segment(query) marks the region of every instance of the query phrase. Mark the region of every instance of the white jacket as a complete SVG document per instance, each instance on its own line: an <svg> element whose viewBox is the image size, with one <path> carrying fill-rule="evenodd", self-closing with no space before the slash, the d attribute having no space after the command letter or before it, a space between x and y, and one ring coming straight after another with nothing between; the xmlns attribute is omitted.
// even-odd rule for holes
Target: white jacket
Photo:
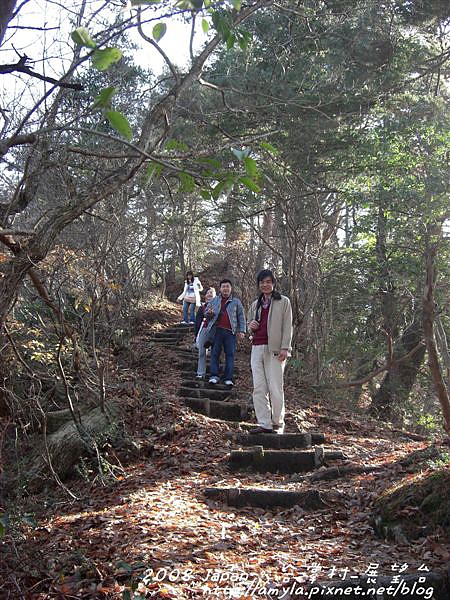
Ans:
<svg viewBox="0 0 450 600"><path fill-rule="evenodd" d="M194 277L193 284L194 284L195 302L195 303L198 308L201 304L200 295L200 293L203 289L203 287L198 277ZM183 291L177 299L179 301L184 300L184 298L186 294L188 286L187 282L185 281L184 287Z"/></svg>

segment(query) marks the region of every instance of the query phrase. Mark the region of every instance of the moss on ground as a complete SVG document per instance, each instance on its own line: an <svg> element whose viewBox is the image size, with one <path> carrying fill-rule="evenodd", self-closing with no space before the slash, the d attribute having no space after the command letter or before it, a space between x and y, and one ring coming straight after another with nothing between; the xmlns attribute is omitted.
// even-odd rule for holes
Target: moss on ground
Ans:
<svg viewBox="0 0 450 600"><path fill-rule="evenodd" d="M385 491L375 502L375 524L377 532L386 537L406 537L412 539L434 533L440 533L447 537L450 533L450 465L448 464L432 469L408 477Z"/></svg>

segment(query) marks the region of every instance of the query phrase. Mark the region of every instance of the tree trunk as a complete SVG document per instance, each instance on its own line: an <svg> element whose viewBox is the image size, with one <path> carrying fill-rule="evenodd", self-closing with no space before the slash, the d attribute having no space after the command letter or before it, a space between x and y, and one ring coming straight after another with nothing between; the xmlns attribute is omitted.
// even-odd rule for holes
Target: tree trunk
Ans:
<svg viewBox="0 0 450 600"><path fill-rule="evenodd" d="M259 272L261 269L269 267L274 268L274 266L269 259L268 261L270 251L265 244L260 242L258 248L256 256L256 272ZM273 210L267 210L263 216L263 222L261 230L261 237L265 240L269 242L273 234L274 221L273 214Z"/></svg>
<svg viewBox="0 0 450 600"><path fill-rule="evenodd" d="M34 490L41 488L49 477L54 473L62 480L74 472L74 467L82 456L93 453L96 445L106 441L112 423L113 415L117 413L118 407L109 405L109 414L102 412L100 408L96 408L85 415L81 417L81 425L77 426L73 420L67 421L53 433L47 436L40 448L29 469L29 481Z"/></svg>
<svg viewBox="0 0 450 600"><path fill-rule="evenodd" d="M0 11L0 45L1 47L6 31L7 27L13 15L14 9L16 4L16 0L3 0L2 5L3 5Z"/></svg>
<svg viewBox="0 0 450 600"><path fill-rule="evenodd" d="M412 388L415 382L421 365L425 355L425 347L421 347L408 359L401 363L395 365L387 371L382 383L372 400L370 408L370 413L376 415L383 415L387 417L391 416L393 406L407 401ZM411 325L404 331L394 352L393 360L398 360L416 347L421 341L423 337L423 332L419 318L415 318Z"/></svg>
<svg viewBox="0 0 450 600"><path fill-rule="evenodd" d="M438 242L434 244L428 245L425 256L426 264L426 282L423 303L423 325L428 356L428 363L431 375L442 410L444 418L444 429L450 436L450 403L448 390L446 386L442 372L435 340L434 329L435 310L434 291L436 279L435 257L437 252Z"/></svg>

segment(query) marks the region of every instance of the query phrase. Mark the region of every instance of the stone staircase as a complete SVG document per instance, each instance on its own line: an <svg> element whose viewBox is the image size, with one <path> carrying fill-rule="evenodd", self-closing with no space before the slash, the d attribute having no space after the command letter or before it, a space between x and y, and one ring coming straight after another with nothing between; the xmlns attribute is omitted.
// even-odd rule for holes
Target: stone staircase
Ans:
<svg viewBox="0 0 450 600"><path fill-rule="evenodd" d="M185 341L186 334L189 333L193 334L194 326L193 324L182 324L180 323L167 328L162 331L157 332L152 335L148 340L154 343L159 344L170 347L178 347L181 343Z"/></svg>
<svg viewBox="0 0 450 600"><path fill-rule="evenodd" d="M238 423L241 431L234 431L228 436L238 448L230 450L228 460L231 471L247 470L260 473L281 473L286 474L309 473L332 461L340 461L345 457L341 451L328 451L323 447L326 441L323 433L314 431L278 434L249 434L248 429L253 426L247 422L253 410L247 399L242 397L237 387L230 388L221 384L210 384L206 381L195 378L197 363L197 351L193 348L185 348L186 334L191 332L191 325L177 325L153 336L153 341L173 347L179 359L178 365L183 379L178 393L180 398L193 411L211 418ZM205 498L234 506L270 507L275 506L289 507L299 505L306 510L316 510L326 506L323 493L313 489L299 490L252 488L228 488L219 487L204 489Z"/></svg>

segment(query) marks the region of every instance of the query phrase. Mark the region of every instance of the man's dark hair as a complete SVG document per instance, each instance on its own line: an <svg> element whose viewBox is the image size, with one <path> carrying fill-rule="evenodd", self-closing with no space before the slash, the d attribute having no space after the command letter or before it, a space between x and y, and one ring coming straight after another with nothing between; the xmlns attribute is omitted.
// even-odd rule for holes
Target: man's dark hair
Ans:
<svg viewBox="0 0 450 600"><path fill-rule="evenodd" d="M219 283L219 289L220 287L223 283L228 283L232 286L233 285L231 280L227 278L222 279Z"/></svg>
<svg viewBox="0 0 450 600"><path fill-rule="evenodd" d="M276 283L276 279L273 272L271 270L267 269L263 269L258 273L257 278L257 284L258 284L264 279L268 277L270 277L274 286Z"/></svg>
<svg viewBox="0 0 450 600"><path fill-rule="evenodd" d="M281 300L281 294L275 289L276 285L276 279L274 274L272 270L267 269L263 269L258 273L257 278L257 285L264 279L269 277L273 284L274 290L271 297L275 300ZM263 294L261 294L258 300L258 307L261 303L263 298Z"/></svg>

